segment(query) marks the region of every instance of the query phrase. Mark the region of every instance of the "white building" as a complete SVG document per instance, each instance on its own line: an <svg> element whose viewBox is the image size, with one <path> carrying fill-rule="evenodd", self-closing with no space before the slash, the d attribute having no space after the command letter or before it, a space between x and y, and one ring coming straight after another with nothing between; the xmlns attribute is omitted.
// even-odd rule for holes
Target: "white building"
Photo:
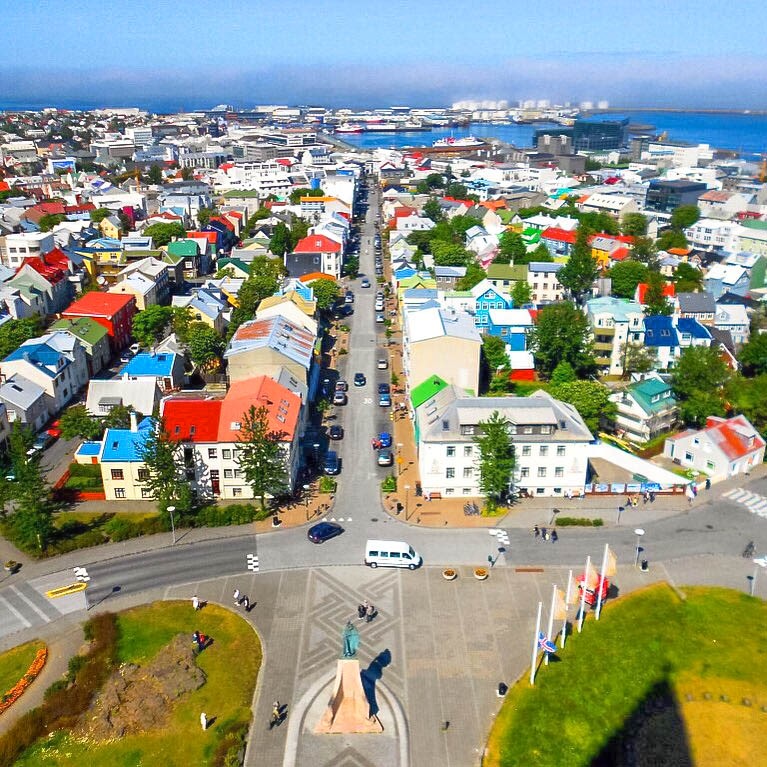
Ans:
<svg viewBox="0 0 767 767"><path fill-rule="evenodd" d="M2 263L12 269L17 270L21 265L24 259L43 255L53 250L55 246L53 233L41 232L27 232L23 233L9 234L5 236L5 254Z"/></svg>

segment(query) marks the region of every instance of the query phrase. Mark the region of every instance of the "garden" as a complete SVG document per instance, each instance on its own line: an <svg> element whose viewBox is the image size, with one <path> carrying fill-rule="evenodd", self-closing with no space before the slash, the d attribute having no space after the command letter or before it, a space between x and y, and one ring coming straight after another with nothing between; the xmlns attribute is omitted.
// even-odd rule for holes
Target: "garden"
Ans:
<svg viewBox="0 0 767 767"><path fill-rule="evenodd" d="M761 764L767 726L767 651L762 640L767 617L765 602L728 589L693 587L679 591L660 583L607 605L598 624L587 621L582 634L574 634L548 667L539 668L534 688L527 683L527 674L509 691L490 734L483 767L504 767L514 765L644 765L723 764L733 767Z"/></svg>
<svg viewBox="0 0 767 767"><path fill-rule="evenodd" d="M251 704L263 654L256 632L238 615L217 606L207 605L200 611L193 611L187 601L154 603L117 614L99 614L85 625L85 637L90 643L87 652L71 659L67 676L50 687L41 706L23 715L0 739L0 767L61 766L91 764L163 766L211 765L217 767L236 763L245 746L251 715ZM205 732L200 731L200 712L206 712L209 724ZM191 637L196 630L206 637L206 643L195 643Z"/></svg>

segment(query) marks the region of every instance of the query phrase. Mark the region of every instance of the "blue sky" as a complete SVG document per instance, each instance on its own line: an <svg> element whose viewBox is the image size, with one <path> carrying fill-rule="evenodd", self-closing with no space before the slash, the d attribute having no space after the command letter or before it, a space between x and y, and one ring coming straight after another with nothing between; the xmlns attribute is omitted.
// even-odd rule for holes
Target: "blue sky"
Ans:
<svg viewBox="0 0 767 767"><path fill-rule="evenodd" d="M368 0L288 0L266 3L255 0L136 0L111 4L93 0L4 3L0 51L0 103L91 104L168 103L178 108L229 102L244 106L260 103L313 103L333 105L375 106L396 103L443 105L462 98L579 100L604 98L624 106L738 106L767 108L767 2L736 0L732 5L712 0L557 0L478 3L438 0L372 2Z"/></svg>

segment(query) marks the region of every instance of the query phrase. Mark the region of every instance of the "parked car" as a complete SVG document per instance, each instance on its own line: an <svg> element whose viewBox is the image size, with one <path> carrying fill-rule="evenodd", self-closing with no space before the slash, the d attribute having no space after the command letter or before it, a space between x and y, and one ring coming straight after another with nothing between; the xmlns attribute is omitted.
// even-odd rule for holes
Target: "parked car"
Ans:
<svg viewBox="0 0 767 767"><path fill-rule="evenodd" d="M384 304L383 300L376 300L375 304L375 308L374 306L376 312L382 312L384 309Z"/></svg>
<svg viewBox="0 0 767 767"><path fill-rule="evenodd" d="M341 391L345 392L348 391L348 382L343 379L339 379L335 385L335 391Z"/></svg>
<svg viewBox="0 0 767 767"><path fill-rule="evenodd" d="M340 473L340 463L338 455L335 451L328 451L325 456L323 464L323 473L327 475L336 475Z"/></svg>
<svg viewBox="0 0 767 767"><path fill-rule="evenodd" d="M354 376L354 385L358 387L364 386L366 383L366 378L364 374L360 372L356 372Z"/></svg>
<svg viewBox="0 0 767 767"><path fill-rule="evenodd" d="M343 427L339 425L333 425L329 427L328 433L329 439L334 440L339 440L343 439L344 433Z"/></svg>
<svg viewBox="0 0 767 767"><path fill-rule="evenodd" d="M61 435L60 421L57 418L51 425L46 431L46 432L53 440L58 439Z"/></svg>
<svg viewBox="0 0 767 767"><path fill-rule="evenodd" d="M394 460L392 451L388 449L385 449L378 452L377 463L380 466L392 466Z"/></svg>
<svg viewBox="0 0 767 767"><path fill-rule="evenodd" d="M379 406L384 407L391 407L391 398L390 394L379 394Z"/></svg>
<svg viewBox="0 0 767 767"><path fill-rule="evenodd" d="M390 448L392 445L392 435L388 432L381 432L378 436L378 442L381 448Z"/></svg>
<svg viewBox="0 0 767 767"><path fill-rule="evenodd" d="M347 292L344 297L344 301L346 304L350 304L354 303L354 294L351 292Z"/></svg>
<svg viewBox="0 0 767 767"><path fill-rule="evenodd" d="M385 370L388 369L389 364L387 359L385 358L379 358L377 361L377 369L381 370Z"/></svg>
<svg viewBox="0 0 767 767"><path fill-rule="evenodd" d="M343 533L344 529L338 523L332 522L327 522L323 521L309 528L307 535L309 540L313 543L318 544L322 543Z"/></svg>
<svg viewBox="0 0 767 767"><path fill-rule="evenodd" d="M378 393L381 394L390 394L391 391L390 386L388 383L379 383L378 386Z"/></svg>
<svg viewBox="0 0 767 767"><path fill-rule="evenodd" d="M333 405L343 406L347 404L347 394L343 391L335 391L333 398Z"/></svg>
<svg viewBox="0 0 767 767"><path fill-rule="evenodd" d="M381 324L385 322L385 319L383 314L381 313L377 313L375 319L376 323L377 323Z"/></svg>

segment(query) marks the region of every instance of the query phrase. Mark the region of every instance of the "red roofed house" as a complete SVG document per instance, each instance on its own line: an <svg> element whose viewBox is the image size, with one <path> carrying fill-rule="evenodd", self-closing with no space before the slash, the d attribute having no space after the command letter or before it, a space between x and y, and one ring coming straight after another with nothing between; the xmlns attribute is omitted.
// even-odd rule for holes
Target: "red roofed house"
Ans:
<svg viewBox="0 0 767 767"><path fill-rule="evenodd" d="M634 300L641 305L645 305L645 298L648 287L648 283L639 283L635 291ZM670 299L675 297L675 287L674 283L665 283L662 292L665 298Z"/></svg>
<svg viewBox="0 0 767 767"><path fill-rule="evenodd" d="M298 241L293 252L285 254L285 263L289 277L300 277L306 274L319 271L331 275L336 279L340 279L342 264L342 248L340 244L326 236L319 234L312 234Z"/></svg>
<svg viewBox="0 0 767 767"><path fill-rule="evenodd" d="M61 314L64 319L73 319L79 317L90 317L107 329L110 345L113 352L119 352L129 345L131 339L132 319L136 311L136 302L134 296L94 291L85 294L78 300L73 303Z"/></svg>
<svg viewBox="0 0 767 767"><path fill-rule="evenodd" d="M705 428L698 430L689 430L666 439L664 447L664 455L683 467L692 468L707 476L713 482L724 480L739 474L748 474L750 470L763 462L765 451L765 441L745 416L740 415L728 419L712 416L708 418Z"/></svg>
<svg viewBox="0 0 767 767"><path fill-rule="evenodd" d="M223 398L206 392L182 393L167 398L162 402L161 411L169 435L180 442L181 456L188 481L200 496L230 499L250 499L254 497L252 488L245 478L237 459L240 452L240 442L245 414L252 408L266 408L269 430L277 435L285 456L286 480L286 492L292 491L296 484L301 461L300 439L303 428L302 402L298 396L267 375L235 382Z"/></svg>
<svg viewBox="0 0 767 767"><path fill-rule="evenodd" d="M541 243L545 245L552 256L569 256L576 241L577 234L576 231L569 231L556 227L550 227L543 230L541 237Z"/></svg>
<svg viewBox="0 0 767 767"><path fill-rule="evenodd" d="M38 293L42 299L43 314L55 314L62 311L70 302L73 296L73 286L68 279L68 270L61 260L55 257L49 260L49 255L56 253L65 255L56 249L48 254L24 259L15 276L5 284L9 286L20 288L24 286ZM69 263L64 256L64 264Z"/></svg>

